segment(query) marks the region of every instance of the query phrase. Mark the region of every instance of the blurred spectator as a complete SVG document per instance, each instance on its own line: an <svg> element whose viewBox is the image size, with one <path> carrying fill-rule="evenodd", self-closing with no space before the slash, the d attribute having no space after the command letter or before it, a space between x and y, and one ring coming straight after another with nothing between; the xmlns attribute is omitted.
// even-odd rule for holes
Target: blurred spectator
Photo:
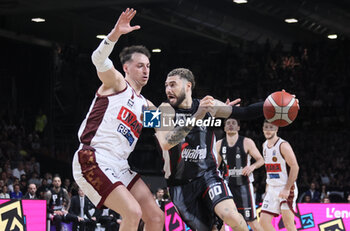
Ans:
<svg viewBox="0 0 350 231"><path fill-rule="evenodd" d="M97 221L105 228L105 231L118 231L121 222L120 215L112 210L111 210L107 208L102 210L96 209L95 216L97 217Z"/></svg>
<svg viewBox="0 0 350 231"><path fill-rule="evenodd" d="M28 190L26 194L24 195L23 199L38 199L37 195L36 194L37 188L35 184L29 184L28 186Z"/></svg>
<svg viewBox="0 0 350 231"><path fill-rule="evenodd" d="M331 203L331 202L328 196L326 197L324 197L321 201L321 203Z"/></svg>
<svg viewBox="0 0 350 231"><path fill-rule="evenodd" d="M311 203L311 199L310 195L304 195L303 202L304 203Z"/></svg>
<svg viewBox="0 0 350 231"><path fill-rule="evenodd" d="M89 212L89 204L88 199L85 195L83 191L79 188L78 193L78 195L72 197L71 201L71 205L69 211L72 214L76 215L78 218L78 222L74 222L73 225L73 231L77 230L79 226L79 230L84 230L91 231L95 230L96 224L96 217L92 217Z"/></svg>
<svg viewBox="0 0 350 231"><path fill-rule="evenodd" d="M38 115L37 114L36 119L34 131L38 133L39 135L42 134L45 128L47 123L47 119L46 115L42 112L42 109L40 109Z"/></svg>
<svg viewBox="0 0 350 231"><path fill-rule="evenodd" d="M39 176L37 172L33 172L30 179L28 180L28 184L35 184L38 188L41 184L41 179L40 181Z"/></svg>
<svg viewBox="0 0 350 231"><path fill-rule="evenodd" d="M20 183L20 191L21 191L23 195L27 192L28 185L26 180L21 180Z"/></svg>
<svg viewBox="0 0 350 231"><path fill-rule="evenodd" d="M32 172L38 172L36 173L40 174L40 163L36 161L36 157L34 156L33 155L30 159L30 164L32 168Z"/></svg>
<svg viewBox="0 0 350 231"><path fill-rule="evenodd" d="M50 188L50 187L47 183L47 181L44 177L41 182L41 186L38 188L37 192L39 199L47 199L45 198L45 194Z"/></svg>
<svg viewBox="0 0 350 231"><path fill-rule="evenodd" d="M322 184L321 189L321 193L320 198L321 200L326 197L328 197L329 193L327 190L327 186L324 184Z"/></svg>
<svg viewBox="0 0 350 231"><path fill-rule="evenodd" d="M20 185L18 184L14 184L13 189L14 187L14 191L10 193L10 198L13 199L21 199L23 196L22 192L20 190Z"/></svg>
<svg viewBox="0 0 350 231"><path fill-rule="evenodd" d="M29 177L32 173L33 171L33 166L32 166L30 161L25 161L24 166L24 170Z"/></svg>
<svg viewBox="0 0 350 231"><path fill-rule="evenodd" d="M1 189L2 189L0 193L0 198L3 199L10 199L9 190L8 192L8 188L5 184Z"/></svg>
<svg viewBox="0 0 350 231"><path fill-rule="evenodd" d="M8 173L6 172L11 172L12 174L12 170L11 165L9 160L6 160L5 164L3 166L2 171Z"/></svg>
<svg viewBox="0 0 350 231"><path fill-rule="evenodd" d="M25 169L24 171L24 166L23 161L19 161L17 165L17 168L16 168L12 170L12 174L13 176L18 178L19 180L22 174L26 174Z"/></svg>
<svg viewBox="0 0 350 231"><path fill-rule="evenodd" d="M330 181L330 179L328 175L327 174L324 169L323 169L320 176L321 178L321 183L327 185L329 185Z"/></svg>
<svg viewBox="0 0 350 231"><path fill-rule="evenodd" d="M47 184L50 185L52 184L52 174L48 172L46 173L45 173L44 177L47 181Z"/></svg>
<svg viewBox="0 0 350 231"><path fill-rule="evenodd" d="M165 202L164 199L164 189L160 188L158 188L156 194L156 199L155 197L156 202L160 208L164 211Z"/></svg>
<svg viewBox="0 0 350 231"><path fill-rule="evenodd" d="M320 192L316 190L316 186L315 182L312 182L310 185L310 189L306 192L305 196L310 196L310 202L316 203L314 202L320 202Z"/></svg>
<svg viewBox="0 0 350 231"><path fill-rule="evenodd" d="M12 192L14 191L14 185L17 184L19 185L20 182L18 178L14 178L11 184L8 184L9 191Z"/></svg>
<svg viewBox="0 0 350 231"><path fill-rule="evenodd" d="M11 181L7 176L7 172L3 172L5 171L1 172L1 180L3 180L4 184L7 185L11 184L12 182Z"/></svg>
<svg viewBox="0 0 350 231"><path fill-rule="evenodd" d="M70 190L70 192L69 192L71 196L79 195L78 194L79 187L75 181L73 182L72 182Z"/></svg>
<svg viewBox="0 0 350 231"><path fill-rule="evenodd" d="M350 193L347 197L347 203L350 203Z"/></svg>
<svg viewBox="0 0 350 231"><path fill-rule="evenodd" d="M63 186L68 192L70 192L71 184L71 182L69 178L65 178Z"/></svg>

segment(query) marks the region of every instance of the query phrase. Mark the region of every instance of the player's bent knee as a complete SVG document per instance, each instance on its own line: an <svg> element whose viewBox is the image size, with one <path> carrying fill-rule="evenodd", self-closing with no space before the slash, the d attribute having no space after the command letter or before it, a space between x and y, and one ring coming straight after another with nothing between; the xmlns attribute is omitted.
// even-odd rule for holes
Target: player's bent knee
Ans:
<svg viewBox="0 0 350 231"><path fill-rule="evenodd" d="M121 212L121 217L122 215L123 219L127 218L128 220L140 222L138 221L141 219L142 215L142 211L140 207L141 206L134 206L136 207L131 206L129 207L122 213Z"/></svg>
<svg viewBox="0 0 350 231"><path fill-rule="evenodd" d="M144 221L146 223L159 224L163 224L164 222L165 216L163 212L159 209L159 211L154 211L150 214L148 214Z"/></svg>

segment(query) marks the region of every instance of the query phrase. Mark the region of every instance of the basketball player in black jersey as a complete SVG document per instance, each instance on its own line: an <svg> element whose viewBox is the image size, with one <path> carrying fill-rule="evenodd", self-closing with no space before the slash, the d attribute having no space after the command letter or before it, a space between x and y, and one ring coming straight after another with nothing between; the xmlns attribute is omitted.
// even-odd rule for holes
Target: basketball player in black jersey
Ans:
<svg viewBox="0 0 350 231"><path fill-rule="evenodd" d="M169 131L156 130L156 135L163 152L163 156L165 163L164 169L170 194L173 202L185 223L193 230L208 231L212 229L215 219L214 213L236 231L241 230L248 230L246 223L242 215L238 212L229 189L217 171L214 128L209 126L199 126L195 125L178 123ZM160 111L165 107L171 108L175 114L173 119L176 121L189 119L198 120L212 119L212 117L218 117L225 118L234 117L238 119L251 119L259 117L263 115L263 102L253 104L247 107L238 107L230 106L209 96L204 97L202 100L196 99L192 99L192 91L195 85L194 76L190 70L183 68L179 68L171 71L168 75L165 84L165 89L169 104L163 103L160 107ZM237 99L233 104L240 102Z"/></svg>
<svg viewBox="0 0 350 231"><path fill-rule="evenodd" d="M218 165L228 183L230 189L233 195L233 198L239 211L253 230L256 231L264 231L256 219L256 209L252 183L254 179L253 176L253 171L257 168L261 167L264 163L264 160L252 139L239 135L240 125L238 120L230 118L225 121L224 129L226 133L226 137L220 140L216 143L216 149L218 154ZM251 165L251 157L255 158L255 163Z"/></svg>

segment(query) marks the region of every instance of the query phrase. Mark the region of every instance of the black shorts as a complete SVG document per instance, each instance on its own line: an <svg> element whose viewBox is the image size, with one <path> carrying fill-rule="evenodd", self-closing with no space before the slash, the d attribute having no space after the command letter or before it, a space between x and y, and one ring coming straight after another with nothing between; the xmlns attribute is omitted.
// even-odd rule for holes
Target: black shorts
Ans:
<svg viewBox="0 0 350 231"><path fill-rule="evenodd" d="M246 221L250 222L255 220L257 215L256 212L256 208L255 204L253 188L252 183L248 183L250 184L237 186L235 185L229 184L229 187L233 195L233 198L235 203L238 210L242 215Z"/></svg>
<svg viewBox="0 0 350 231"><path fill-rule="evenodd" d="M217 175L215 171L211 172L206 172L203 176L183 185L169 187L169 192L173 202L184 222L194 231L196 230L201 231L211 231L215 222L215 217L214 208L216 204L223 200L232 198L232 194L226 184L221 177Z"/></svg>

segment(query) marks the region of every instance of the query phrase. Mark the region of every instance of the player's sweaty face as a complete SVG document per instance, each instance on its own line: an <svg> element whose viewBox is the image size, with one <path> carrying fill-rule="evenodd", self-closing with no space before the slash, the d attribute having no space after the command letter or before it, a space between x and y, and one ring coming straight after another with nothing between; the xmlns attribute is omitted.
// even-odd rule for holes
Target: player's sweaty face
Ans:
<svg viewBox="0 0 350 231"><path fill-rule="evenodd" d="M238 131L240 127L239 128L238 122L234 119L228 119L225 124L225 132L231 132Z"/></svg>
<svg viewBox="0 0 350 231"><path fill-rule="evenodd" d="M133 79L135 81L142 86L146 85L148 81L150 72L150 62L147 56L143 54L139 53L134 53L132 56L131 60L127 62L128 67L127 70L127 74L131 76Z"/></svg>
<svg viewBox="0 0 350 231"><path fill-rule="evenodd" d="M278 129L278 127L270 123L266 123L266 121L263 126L263 132L266 139L270 139L273 138L276 133Z"/></svg>
<svg viewBox="0 0 350 231"><path fill-rule="evenodd" d="M176 106L176 107L181 104L186 97L184 85L184 81L177 75L175 76L168 76L165 82L165 91L169 102L172 106Z"/></svg>

